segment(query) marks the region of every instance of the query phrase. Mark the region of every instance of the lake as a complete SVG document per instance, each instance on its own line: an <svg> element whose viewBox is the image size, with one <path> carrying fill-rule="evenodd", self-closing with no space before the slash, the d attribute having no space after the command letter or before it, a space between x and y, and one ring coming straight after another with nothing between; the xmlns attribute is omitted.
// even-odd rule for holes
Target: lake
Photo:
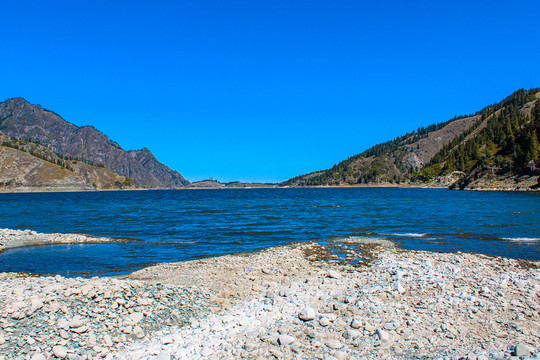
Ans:
<svg viewBox="0 0 540 360"><path fill-rule="evenodd" d="M407 249L450 252L461 251L536 260L540 260L540 193L451 191L440 189L392 188L279 188L273 189L176 190L55 193L22 193L0 194L0 227L33 230L40 232L80 233L131 240L126 242L28 247L8 250L0 254L0 271L15 271L72 276L114 275L127 273L154 263L190 260L220 254L254 251L272 246L294 242L361 236L390 238Z"/></svg>

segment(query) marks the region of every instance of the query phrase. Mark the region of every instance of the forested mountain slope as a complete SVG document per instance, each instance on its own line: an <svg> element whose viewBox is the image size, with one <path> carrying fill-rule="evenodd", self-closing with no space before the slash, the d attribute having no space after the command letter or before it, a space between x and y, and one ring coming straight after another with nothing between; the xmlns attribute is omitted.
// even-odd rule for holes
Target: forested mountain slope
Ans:
<svg viewBox="0 0 540 360"><path fill-rule="evenodd" d="M518 90L499 103L488 106L473 115L456 117L448 121L422 128L371 148L347 159L329 169L295 177L283 183L284 186L330 186L368 184L409 184L437 186L450 186L461 189L485 186L489 188L534 188L537 184L540 148L538 142L539 103L540 89ZM486 172L491 173L491 178L504 177L503 182L489 185L470 186L478 179L486 179Z"/></svg>

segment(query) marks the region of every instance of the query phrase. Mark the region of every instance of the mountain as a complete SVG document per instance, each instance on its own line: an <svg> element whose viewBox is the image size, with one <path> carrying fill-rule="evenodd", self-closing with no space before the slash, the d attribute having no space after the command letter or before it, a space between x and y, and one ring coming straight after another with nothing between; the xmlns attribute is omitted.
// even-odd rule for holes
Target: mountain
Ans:
<svg viewBox="0 0 540 360"><path fill-rule="evenodd" d="M0 133L0 191L41 190L77 190L130 188L134 186L130 179L119 175L103 167L97 166L78 160L69 159L58 155L51 149L40 144L25 140L19 140Z"/></svg>
<svg viewBox="0 0 540 360"><path fill-rule="evenodd" d="M540 89L518 90L499 103L488 106L473 115L456 117L445 122L422 128L384 143L378 144L363 152L339 163L328 169L294 177L281 184L287 186L332 186L364 184L408 184L451 187L461 189L485 188L522 189L532 189L538 185L538 175L540 147L538 143L540 132L538 128L540 99Z"/></svg>
<svg viewBox="0 0 540 360"><path fill-rule="evenodd" d="M62 119L58 114L43 108L39 105L34 105L21 98L13 98L0 103L0 132L12 137L31 140L50 147L57 153L75 159L82 159L92 163L102 165L122 176L129 177L137 186L147 188L180 188L190 183L181 174L160 163L148 149L125 151L115 142L92 126L79 127Z"/></svg>

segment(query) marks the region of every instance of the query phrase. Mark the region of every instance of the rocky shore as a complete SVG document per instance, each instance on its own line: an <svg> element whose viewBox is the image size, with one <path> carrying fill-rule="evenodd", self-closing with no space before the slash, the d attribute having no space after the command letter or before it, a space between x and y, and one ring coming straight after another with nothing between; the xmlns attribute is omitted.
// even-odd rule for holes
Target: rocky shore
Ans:
<svg viewBox="0 0 540 360"><path fill-rule="evenodd" d="M30 230L4 229L0 229L0 252L7 249L26 246L37 246L42 245L65 244L88 243L97 243L117 241L109 238L97 237L87 235L79 234L44 233L40 233Z"/></svg>
<svg viewBox="0 0 540 360"><path fill-rule="evenodd" d="M59 277L6 278L0 282L0 359L97 359L273 359L532 359L540 357L540 263L472 254L433 253L401 250L388 241L359 238L350 238L320 243L304 243L268 249L257 253L230 255L182 263L163 264L141 270L122 278L69 279Z"/></svg>

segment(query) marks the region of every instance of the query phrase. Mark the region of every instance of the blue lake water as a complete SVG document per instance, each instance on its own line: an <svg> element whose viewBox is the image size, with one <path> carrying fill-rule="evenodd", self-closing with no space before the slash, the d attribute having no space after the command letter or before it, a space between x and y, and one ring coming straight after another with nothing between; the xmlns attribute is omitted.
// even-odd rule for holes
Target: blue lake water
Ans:
<svg viewBox="0 0 540 360"><path fill-rule="evenodd" d="M255 251L267 247L298 241L323 240L353 236L368 236L389 238L399 243L403 248L436 251L464 251L536 260L540 260L540 193L466 192L435 189L365 188L344 188L304 189L289 189L185 190L0 194L0 227L34 230L40 232L82 233L117 238L127 238L137 241L99 244L65 245L18 248L0 253L0 271L16 271L73 276L109 275L127 273L154 263L190 260L218 254Z"/></svg>

